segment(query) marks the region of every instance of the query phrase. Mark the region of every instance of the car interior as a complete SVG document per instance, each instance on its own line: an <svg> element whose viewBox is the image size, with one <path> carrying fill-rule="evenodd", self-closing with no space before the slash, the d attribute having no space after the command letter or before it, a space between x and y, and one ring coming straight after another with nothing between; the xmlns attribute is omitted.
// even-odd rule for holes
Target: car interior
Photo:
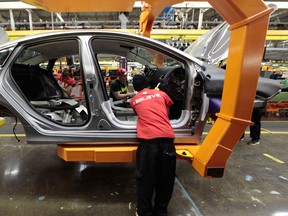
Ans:
<svg viewBox="0 0 288 216"><path fill-rule="evenodd" d="M64 60L63 54L67 56L78 54L78 43L74 40L69 40L65 42L61 41L61 46L59 42L51 42L48 44L41 44L24 48L16 60L11 69L11 75L26 100L40 113L44 116L56 122L68 125L80 125L85 123L88 119L87 105L85 98L82 93L75 94L75 97L67 95L58 83L57 75L60 70L61 69L56 67L60 59ZM81 89L82 81L78 72L75 77L75 89ZM63 49L69 46L69 50Z"/></svg>
<svg viewBox="0 0 288 216"><path fill-rule="evenodd" d="M16 59L11 69L11 74L20 91L25 97L28 102L40 113L44 116L58 123L68 125L81 125L89 120L89 102L83 80L84 75L81 69L81 58L79 52L79 45L78 40L70 40L50 41L48 42L24 47ZM109 88L112 80L116 78L115 73L123 59L129 72L128 81L129 91L134 91L132 84L132 78L135 74L140 73L146 76L149 80L151 88L157 88L163 90L170 96L174 103L170 111L170 119L172 120L180 118L183 106L185 79L185 69L183 64L151 48L143 47L143 45L131 45L131 42L105 39L93 39L91 42L91 47L94 53L96 63L102 75L101 80L104 87L103 92L110 102L113 114L119 121L130 121L135 122L137 117L129 106L129 100L113 102L109 97ZM74 79L75 83L72 89L76 94L69 95L63 91L59 83L59 76L61 76L61 70L68 65L70 69L70 76ZM123 103L126 104L123 108Z"/></svg>
<svg viewBox="0 0 288 216"><path fill-rule="evenodd" d="M174 103L170 108L170 118L171 120L180 118L183 105L185 82L186 75L184 65L178 61L154 49L135 44L131 45L131 42L105 39L95 39L90 43L97 59L97 62L101 62L101 58L108 55L113 56L114 59L119 59L124 57L129 68L131 68L131 77L139 73L146 76L148 79L150 84L150 88L157 88L165 92L170 96ZM117 107L117 103L122 103L118 101L112 105L114 112L117 116L123 116L124 113L131 118L131 108L127 110ZM128 84L132 87L132 82Z"/></svg>

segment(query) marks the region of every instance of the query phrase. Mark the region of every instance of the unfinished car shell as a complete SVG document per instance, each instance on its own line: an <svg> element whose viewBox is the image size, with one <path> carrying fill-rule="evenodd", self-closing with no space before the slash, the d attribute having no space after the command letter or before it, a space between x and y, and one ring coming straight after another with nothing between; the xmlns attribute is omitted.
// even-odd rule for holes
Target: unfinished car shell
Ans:
<svg viewBox="0 0 288 216"><path fill-rule="evenodd" d="M59 155L64 158L68 157L63 148L76 145L105 147L110 146L111 152L117 147L131 147L131 162L134 156L133 152L137 146L136 131L137 118L130 107L120 107L109 99L109 88L103 76L103 60L112 59L120 63L124 61L127 67L137 68L137 73L143 73L149 80L151 88L158 88L168 94L174 102L170 112L171 123L176 135L175 143L180 146L186 143L190 145L197 145L201 143L201 137L206 119L211 114L219 111L220 106L217 101L221 99L225 74L225 70L211 66L163 43L136 35L121 32L99 31L83 31L56 32L26 37L5 43L0 48L1 67L0 72L0 107L2 116L15 116L19 118L25 130L27 143L36 144L59 144ZM57 80L57 65L63 58L73 73L77 69L75 86L78 90L77 94L67 95L60 86ZM277 81L263 79L259 79L257 95L263 102L280 91L281 87ZM108 157L93 156L84 160L105 161L111 161ZM113 154L115 161L121 161L121 156L117 157ZM71 160L78 160L81 154ZM122 101L125 105L128 101ZM211 174L216 176L220 174Z"/></svg>

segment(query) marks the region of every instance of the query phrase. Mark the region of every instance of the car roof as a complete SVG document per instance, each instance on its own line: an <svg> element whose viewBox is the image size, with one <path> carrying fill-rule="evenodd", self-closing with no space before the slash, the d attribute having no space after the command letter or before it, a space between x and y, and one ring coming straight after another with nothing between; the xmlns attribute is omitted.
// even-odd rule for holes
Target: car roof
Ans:
<svg viewBox="0 0 288 216"><path fill-rule="evenodd" d="M113 35L118 36L116 35L123 36L128 36L141 39L142 40L151 40L155 41L155 40L135 34L134 34L127 32L120 31L114 30L54 30L56 31L51 31L29 35L13 40L11 40L0 45L1 46L5 46L11 44L19 43L24 42L31 41L39 39L43 39L55 36L65 36L90 35Z"/></svg>
<svg viewBox="0 0 288 216"><path fill-rule="evenodd" d="M184 56L188 59L192 60L200 65L202 65L202 61L190 55L185 53L182 51L168 45L160 41L150 38L135 34L127 32L116 30L88 30L84 29L86 30L58 30L26 36L13 40L11 40L7 42L0 45L0 49L3 48L18 45L16 44L26 43L48 39L51 37L55 37L59 36L64 37L84 35L100 36L105 36L108 40L107 35L111 36L111 37L115 36L115 37L119 36L123 38L132 38L136 40L139 40L139 42L154 43L155 45L159 44L159 47L166 47L176 53L177 53L181 54L183 58Z"/></svg>

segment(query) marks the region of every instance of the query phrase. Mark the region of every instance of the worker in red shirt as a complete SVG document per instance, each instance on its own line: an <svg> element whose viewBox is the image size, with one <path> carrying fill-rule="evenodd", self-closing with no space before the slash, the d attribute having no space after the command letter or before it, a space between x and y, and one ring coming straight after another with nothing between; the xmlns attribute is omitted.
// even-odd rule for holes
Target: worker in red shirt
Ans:
<svg viewBox="0 0 288 216"><path fill-rule="evenodd" d="M64 68L61 75L58 80L58 83L66 94L69 96L70 96L72 89L76 84L75 80L70 76L70 73L68 68Z"/></svg>
<svg viewBox="0 0 288 216"><path fill-rule="evenodd" d="M137 214L140 216L167 216L167 208L173 192L175 178L176 160L176 153L174 143L175 134L169 120L168 113L169 106L170 106L174 103L165 92L153 89L149 89L149 83L146 77L141 75L135 75L133 78L133 87L138 93L131 99L130 104L134 111L138 115L137 130L137 137L139 140L139 144L136 155L136 172L137 194ZM154 206L152 203L152 199L155 191Z"/></svg>

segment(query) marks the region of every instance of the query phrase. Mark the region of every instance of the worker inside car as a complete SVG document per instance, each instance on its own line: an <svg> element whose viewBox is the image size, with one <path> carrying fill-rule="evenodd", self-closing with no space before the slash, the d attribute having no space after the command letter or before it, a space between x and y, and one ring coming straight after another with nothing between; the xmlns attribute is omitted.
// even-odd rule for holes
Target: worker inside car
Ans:
<svg viewBox="0 0 288 216"><path fill-rule="evenodd" d="M76 85L76 83L74 79L70 76L70 73L69 68L64 68L61 75L58 80L58 83L67 95L70 96L72 88Z"/></svg>
<svg viewBox="0 0 288 216"><path fill-rule="evenodd" d="M123 68L119 68L117 72L117 79L114 79L111 84L110 89L110 97L113 98L113 101L125 100L134 96L134 93L128 93L128 89L127 74L128 74L126 70Z"/></svg>

